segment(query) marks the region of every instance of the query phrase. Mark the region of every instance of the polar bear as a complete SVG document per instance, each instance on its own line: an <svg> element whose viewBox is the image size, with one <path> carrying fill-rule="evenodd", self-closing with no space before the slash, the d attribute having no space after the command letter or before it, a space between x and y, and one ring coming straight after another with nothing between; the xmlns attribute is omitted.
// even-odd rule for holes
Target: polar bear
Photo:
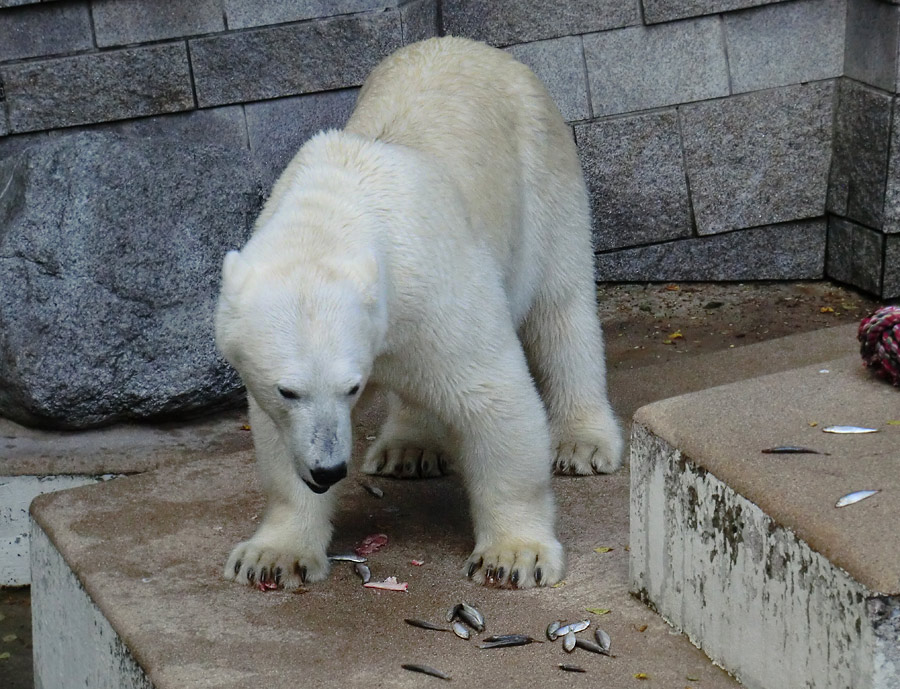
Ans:
<svg viewBox="0 0 900 689"><path fill-rule="evenodd" d="M518 588L553 585L565 571L564 551L556 536L551 473L584 474L615 471L621 464L622 436L607 398L602 337L596 310L587 194L572 134L537 76L506 53L466 39L445 37L404 47L377 66L362 87L355 110L343 130L318 134L301 148L276 183L246 246L225 256L216 323L217 346L244 380L261 484L268 500L265 515L253 538L236 546L227 561L224 577L244 583L271 582L289 589L327 577L335 483L346 476L352 448L351 414L363 394L377 387L389 392L389 417L362 464L367 473L402 476L435 476L452 467L462 475L469 496L475 546L462 572L479 583Z"/></svg>

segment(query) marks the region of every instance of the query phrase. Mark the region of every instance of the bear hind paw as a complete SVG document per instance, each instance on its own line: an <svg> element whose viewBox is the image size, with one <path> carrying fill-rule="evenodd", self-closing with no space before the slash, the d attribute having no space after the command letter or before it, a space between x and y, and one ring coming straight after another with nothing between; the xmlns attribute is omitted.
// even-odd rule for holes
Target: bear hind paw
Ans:
<svg viewBox="0 0 900 689"><path fill-rule="evenodd" d="M567 442L563 442L559 444L553 466L554 473L561 475L587 475L607 473L612 473L622 466L622 449L616 444L603 439L598 441L594 440Z"/></svg>
<svg viewBox="0 0 900 689"><path fill-rule="evenodd" d="M435 449L410 446L404 447L381 447L375 446L367 455L362 467L362 471L367 474L399 478L433 478L449 474L451 470L447 454Z"/></svg>
<svg viewBox="0 0 900 689"><path fill-rule="evenodd" d="M490 587L519 589L524 588L552 586L561 580L565 572L565 566L562 546L555 541L547 546L537 543L501 543L483 548L476 548L467 561L463 571L464 575L477 583Z"/></svg>

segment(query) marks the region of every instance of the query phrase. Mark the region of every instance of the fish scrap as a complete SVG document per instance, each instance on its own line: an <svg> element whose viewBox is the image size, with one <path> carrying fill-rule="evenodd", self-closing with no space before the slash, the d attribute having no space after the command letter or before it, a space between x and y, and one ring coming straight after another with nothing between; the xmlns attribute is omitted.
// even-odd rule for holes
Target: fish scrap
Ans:
<svg viewBox="0 0 900 689"><path fill-rule="evenodd" d="M585 619L580 621L567 624L557 629L556 633L557 637L564 636L569 632L578 633L586 629L590 626L590 620Z"/></svg>
<svg viewBox="0 0 900 689"><path fill-rule="evenodd" d="M456 636L464 640L468 640L471 636L469 630L465 625L458 621L454 621L452 624L452 630Z"/></svg>
<svg viewBox="0 0 900 689"><path fill-rule="evenodd" d="M370 494L376 498L384 498L384 491L379 487L374 485L367 482L360 482L361 487L362 487Z"/></svg>
<svg viewBox="0 0 900 689"><path fill-rule="evenodd" d="M555 641L558 637L558 630L566 623L560 620L556 620L549 624L546 630L546 635L549 641Z"/></svg>
<svg viewBox="0 0 900 689"><path fill-rule="evenodd" d="M563 648L567 653L571 653L574 649L577 641L575 633L571 628L563 636Z"/></svg>
<svg viewBox="0 0 900 689"><path fill-rule="evenodd" d="M567 672L580 673L586 673L586 670L578 666L567 664L559 664L558 667L562 670Z"/></svg>
<svg viewBox="0 0 900 689"><path fill-rule="evenodd" d="M878 429L865 427L837 425L835 426L830 426L823 428L823 432L837 434L862 434L878 432Z"/></svg>
<svg viewBox="0 0 900 689"><path fill-rule="evenodd" d="M359 577L362 580L363 586L371 581L371 571L369 567L365 564L361 562L356 562L354 565L354 570Z"/></svg>
<svg viewBox="0 0 900 689"><path fill-rule="evenodd" d="M449 610L446 617L447 621L450 622L459 619L477 632L482 633L486 628L484 616L475 608L467 603L461 602L456 605Z"/></svg>
<svg viewBox="0 0 900 689"><path fill-rule="evenodd" d="M839 508L851 505L874 495L881 491L878 490L859 490L841 497L836 503L834 507Z"/></svg>
<svg viewBox="0 0 900 689"><path fill-rule="evenodd" d="M370 581L363 584L364 587L373 589L395 591L408 592L408 582L398 582L397 578L392 576L387 578L381 582Z"/></svg>
<svg viewBox="0 0 900 689"><path fill-rule="evenodd" d="M406 670L423 674L446 680L451 680L451 676L441 671L429 666L418 664L405 664L407 663L401 665L402 668Z"/></svg>
<svg viewBox="0 0 900 689"><path fill-rule="evenodd" d="M595 631L595 638L598 644L605 653L608 655L611 647L611 638L608 633L602 629L598 628Z"/></svg>
<svg viewBox="0 0 900 689"><path fill-rule="evenodd" d="M779 446L761 450L762 453L771 454L817 454L828 455L829 453L825 452L821 452L817 450L800 446L789 446Z"/></svg>
<svg viewBox="0 0 900 689"><path fill-rule="evenodd" d="M496 648L501 648L526 645L532 643L539 643L541 642L529 636L521 634L507 634L505 635L495 635L485 638L479 647L483 649Z"/></svg>
<svg viewBox="0 0 900 689"><path fill-rule="evenodd" d="M450 629L424 620L412 618L405 618L404 621L411 626L417 627L423 629L435 631L448 632L452 630Z"/></svg>
<svg viewBox="0 0 900 689"><path fill-rule="evenodd" d="M355 563L363 563L367 562L367 558L363 556L353 553L348 553L344 554L329 555L328 558L331 561L339 561Z"/></svg>

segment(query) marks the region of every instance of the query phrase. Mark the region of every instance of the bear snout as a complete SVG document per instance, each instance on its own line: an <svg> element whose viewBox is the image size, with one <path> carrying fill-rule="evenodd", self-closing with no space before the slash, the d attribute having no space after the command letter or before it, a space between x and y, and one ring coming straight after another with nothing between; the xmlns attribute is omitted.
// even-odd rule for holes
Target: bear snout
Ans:
<svg viewBox="0 0 900 689"><path fill-rule="evenodd" d="M335 466L323 468L312 469L310 473L313 480L318 486L327 487L333 485L347 476L347 466L344 462Z"/></svg>

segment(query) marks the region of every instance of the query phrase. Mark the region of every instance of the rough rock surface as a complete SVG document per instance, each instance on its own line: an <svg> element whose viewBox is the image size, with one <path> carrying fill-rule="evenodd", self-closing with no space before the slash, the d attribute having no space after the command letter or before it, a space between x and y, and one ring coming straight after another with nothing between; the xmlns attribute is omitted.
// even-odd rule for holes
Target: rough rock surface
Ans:
<svg viewBox="0 0 900 689"><path fill-rule="evenodd" d="M212 323L222 257L227 249L239 247L247 237L264 193L247 151L207 144L188 146L165 137L132 138L86 133L56 139L0 161L0 414L23 424L60 428L86 428L125 419L159 418L198 413L233 402L240 390L239 377L215 352Z"/></svg>

